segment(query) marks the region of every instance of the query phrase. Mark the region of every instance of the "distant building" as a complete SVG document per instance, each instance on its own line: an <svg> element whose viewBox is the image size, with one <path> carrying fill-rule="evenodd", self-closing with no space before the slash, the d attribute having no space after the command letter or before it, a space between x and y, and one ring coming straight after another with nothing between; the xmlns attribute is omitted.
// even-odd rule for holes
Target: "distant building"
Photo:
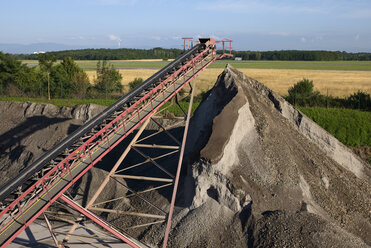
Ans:
<svg viewBox="0 0 371 248"><path fill-rule="evenodd" d="M238 61L242 61L242 57L235 57L235 60Z"/></svg>
<svg viewBox="0 0 371 248"><path fill-rule="evenodd" d="M33 52L33 54L44 54L46 52L42 51L37 51Z"/></svg>

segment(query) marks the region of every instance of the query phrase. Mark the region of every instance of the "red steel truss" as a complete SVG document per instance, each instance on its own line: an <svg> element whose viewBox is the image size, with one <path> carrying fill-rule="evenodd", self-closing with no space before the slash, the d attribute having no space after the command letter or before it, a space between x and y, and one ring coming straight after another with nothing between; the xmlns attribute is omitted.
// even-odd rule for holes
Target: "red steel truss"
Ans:
<svg viewBox="0 0 371 248"><path fill-rule="evenodd" d="M123 234L114 227L100 218L100 217L96 215L90 211L84 208L74 201L65 195L63 193L60 197L60 199L64 201L82 214L92 220L104 229L105 229L120 239L124 242L135 248L140 248L140 245L134 240L129 238L125 235Z"/></svg>
<svg viewBox="0 0 371 248"><path fill-rule="evenodd" d="M232 40L225 38L219 41L216 42L218 43L222 43L222 56L221 54L220 58L226 57L224 56L231 57L232 55L232 48L231 44Z"/></svg>
<svg viewBox="0 0 371 248"><path fill-rule="evenodd" d="M148 92L110 122L105 124L99 131L85 141L64 159L58 163L35 183L29 187L17 198L10 203L0 214L0 241L1 247L5 247L48 208L50 205L58 199L62 200L115 236L133 247L140 247L137 242L127 235L119 231L115 228L92 213L86 208L80 206L63 194L93 166L137 128L149 119L163 104L176 95L184 86L197 77L197 75L217 59L232 55L224 52L224 42L231 42L231 40L222 40L223 46L223 55L217 55L216 50L216 42L211 38L208 45L155 87ZM173 194L164 244L165 248L170 226L172 213L174 205L181 164L182 153L181 151L175 182ZM182 148L184 150L186 131L185 132ZM188 120L189 122L190 112L188 112Z"/></svg>
<svg viewBox="0 0 371 248"><path fill-rule="evenodd" d="M184 40L184 46L183 44L184 50L188 50L190 47L190 43L192 40L192 38L190 37L185 37L181 38ZM186 43L187 40L187 45Z"/></svg>

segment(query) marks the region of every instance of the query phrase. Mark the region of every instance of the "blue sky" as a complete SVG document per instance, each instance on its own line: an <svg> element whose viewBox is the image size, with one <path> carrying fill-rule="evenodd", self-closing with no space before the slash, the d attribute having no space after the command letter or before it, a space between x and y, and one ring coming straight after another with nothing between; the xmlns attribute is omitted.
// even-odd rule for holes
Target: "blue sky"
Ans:
<svg viewBox="0 0 371 248"><path fill-rule="evenodd" d="M194 38L210 36L218 39L226 37L233 40L233 48L237 50L270 50L295 49L312 50L316 49L349 51L353 52L364 51L371 52L371 0L242 0L133 0L0 0L1 5L0 24L0 43L17 43L21 44L40 43L57 43L77 47L93 47L118 48L118 39L121 39L121 47L137 48L168 47L181 48L182 42L180 37L189 36Z"/></svg>

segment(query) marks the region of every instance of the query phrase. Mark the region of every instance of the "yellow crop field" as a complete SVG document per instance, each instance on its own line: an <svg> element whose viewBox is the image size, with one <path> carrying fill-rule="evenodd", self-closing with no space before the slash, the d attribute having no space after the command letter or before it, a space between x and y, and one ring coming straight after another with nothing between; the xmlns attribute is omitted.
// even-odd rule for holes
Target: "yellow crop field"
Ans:
<svg viewBox="0 0 371 248"><path fill-rule="evenodd" d="M326 71L320 70L300 70L270 69L240 69L244 74L253 78L259 81L276 92L282 95L287 94L287 89L303 78L307 78L313 81L315 89L319 90L322 94L326 94L328 89L329 95L342 97L343 96L347 96L359 90L371 93L371 71L342 71L330 70Z"/></svg>
<svg viewBox="0 0 371 248"><path fill-rule="evenodd" d="M315 89L319 90L322 94L326 94L328 89L329 95L342 97L347 96L359 90L369 93L371 93L371 71L349 71L327 70L308 70L286 69L254 69L240 68L239 70L243 72L246 75L257 80L281 95L286 95L289 87L305 77L313 81ZM218 76L224 69L218 68L211 68L204 71L199 75L197 83L197 93L211 88L214 84ZM123 75L122 85L123 84L127 90L128 83L137 77L146 79L159 70L151 69L126 69L119 72ZM96 75L95 71L86 71L92 83Z"/></svg>

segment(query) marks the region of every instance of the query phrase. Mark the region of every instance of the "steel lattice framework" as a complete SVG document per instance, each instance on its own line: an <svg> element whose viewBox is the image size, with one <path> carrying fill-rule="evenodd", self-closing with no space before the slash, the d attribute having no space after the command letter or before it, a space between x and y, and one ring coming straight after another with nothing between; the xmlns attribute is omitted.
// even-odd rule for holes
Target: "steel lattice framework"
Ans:
<svg viewBox="0 0 371 248"><path fill-rule="evenodd" d="M222 40L223 46L223 54L216 54L216 42L212 39L199 39L201 41L168 70L135 96L130 101L116 108L114 112L100 122L96 127L85 133L76 141L57 156L51 160L25 183L21 185L2 201L3 209L0 214L0 247L5 247L39 216L45 212L50 205L59 199L78 211L85 217L93 221L112 235L133 247L141 247L145 246L104 220L93 212L110 212L110 209L98 208L95 201L102 192L109 180L117 180L117 178L157 181L167 183L157 188L174 186L170 209L168 213L161 209L162 215L157 215L142 213L125 213L145 217L156 217L161 220L149 224L161 223L167 220L167 226L164 241L164 247L166 247L174 207L177 188L191 110L196 76L216 60L231 54L224 52L224 43L232 40ZM160 147L155 145L141 144L138 140L146 125L163 104L176 97L178 92L192 81L194 80L191 96L190 106L186 115L186 123L184 135L182 142L177 140L169 134L170 138L176 142L177 146ZM65 195L66 191L109 152L138 128L140 128L120 158L116 163L95 194L84 208ZM122 174L123 170L118 170L121 163L131 148L168 175L168 178L148 177L133 175ZM169 173L156 162L157 158L152 158L140 151L139 147L145 147L174 149L167 154L179 153L179 161L176 176ZM43 215L57 246L63 247L63 244L58 242L53 235L52 228L45 214ZM75 222L64 241L67 242L77 225ZM136 192L124 185L134 195L139 195L144 192ZM166 132L166 129L159 124L161 130Z"/></svg>

